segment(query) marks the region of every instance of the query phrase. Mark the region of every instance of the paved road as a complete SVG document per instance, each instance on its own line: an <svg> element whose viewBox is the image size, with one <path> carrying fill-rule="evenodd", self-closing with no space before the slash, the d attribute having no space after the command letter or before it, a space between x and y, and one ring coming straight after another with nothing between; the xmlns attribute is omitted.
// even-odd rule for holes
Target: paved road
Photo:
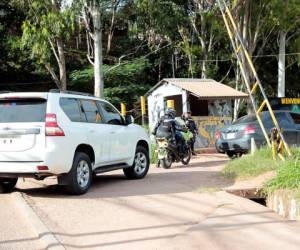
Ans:
<svg viewBox="0 0 300 250"><path fill-rule="evenodd" d="M221 155L202 155L193 160L189 167L176 167L169 170L152 168L147 178L143 180L135 181L126 180L121 172L117 172L98 176L95 180L91 191L83 196L67 196L61 189L54 185L41 186L29 181L17 183L19 190L25 194L27 202L32 206L41 219L67 249L191 249L283 249L299 249L300 241L298 234L300 227L300 223L285 221L266 208L244 199L230 195L224 192L212 192L233 185L230 181L223 179L219 174L227 159Z"/></svg>

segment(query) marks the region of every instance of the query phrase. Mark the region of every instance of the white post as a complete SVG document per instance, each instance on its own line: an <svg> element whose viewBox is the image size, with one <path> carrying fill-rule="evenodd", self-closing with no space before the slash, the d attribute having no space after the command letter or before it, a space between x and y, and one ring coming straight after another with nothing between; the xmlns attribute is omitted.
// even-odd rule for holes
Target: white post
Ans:
<svg viewBox="0 0 300 250"><path fill-rule="evenodd" d="M255 144L255 140L252 136L251 139L251 155L255 155L254 154L257 149L256 142Z"/></svg>
<svg viewBox="0 0 300 250"><path fill-rule="evenodd" d="M278 69L278 97L285 97L285 65L286 57L285 59L286 45L286 33L285 31L281 31L280 34L279 52Z"/></svg>
<svg viewBox="0 0 300 250"><path fill-rule="evenodd" d="M183 108L182 106L183 113L188 112L190 108L190 106L188 100L188 92L184 90L182 92L182 102Z"/></svg>

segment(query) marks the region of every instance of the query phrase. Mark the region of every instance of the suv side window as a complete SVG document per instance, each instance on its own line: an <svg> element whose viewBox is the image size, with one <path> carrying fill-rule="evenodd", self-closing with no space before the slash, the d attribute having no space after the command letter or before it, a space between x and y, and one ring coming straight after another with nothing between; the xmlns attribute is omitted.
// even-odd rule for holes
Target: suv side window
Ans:
<svg viewBox="0 0 300 250"><path fill-rule="evenodd" d="M103 123L103 121L102 116L98 109L97 104L98 103L94 100L85 100L81 99L80 102L81 107L85 115L86 119L88 123Z"/></svg>
<svg viewBox="0 0 300 250"><path fill-rule="evenodd" d="M77 100L73 98L60 98L59 105L60 103L60 106L64 112L72 122L82 122L83 119L82 118L81 113Z"/></svg>
<svg viewBox="0 0 300 250"><path fill-rule="evenodd" d="M104 116L105 123L115 125L124 125L124 123L123 119L119 113L113 106L108 103L102 102L98 102L98 104L100 108L103 113L103 118Z"/></svg>

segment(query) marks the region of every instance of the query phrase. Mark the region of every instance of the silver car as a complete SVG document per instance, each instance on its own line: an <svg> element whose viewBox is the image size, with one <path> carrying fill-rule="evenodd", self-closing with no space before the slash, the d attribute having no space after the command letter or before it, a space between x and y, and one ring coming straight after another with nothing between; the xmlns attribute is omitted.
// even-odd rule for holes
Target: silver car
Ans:
<svg viewBox="0 0 300 250"><path fill-rule="evenodd" d="M230 158L234 158L241 155L249 152L251 148L251 138L254 138L256 145L259 147L266 144L265 138L257 120L256 116L253 114L242 117L230 125L225 127L220 130L216 132L216 143L215 145L218 152L222 153L226 153ZM280 126L283 130L284 137L289 145L294 146L300 146L300 114L288 111L274 111L276 117L278 121ZM274 126L269 112L262 112L261 115L264 124L269 135L271 134L271 130Z"/></svg>

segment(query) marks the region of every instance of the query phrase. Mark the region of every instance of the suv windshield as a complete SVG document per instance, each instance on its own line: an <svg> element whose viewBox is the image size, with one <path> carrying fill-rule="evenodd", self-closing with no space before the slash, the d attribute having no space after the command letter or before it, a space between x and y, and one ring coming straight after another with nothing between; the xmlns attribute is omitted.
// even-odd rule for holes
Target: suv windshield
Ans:
<svg viewBox="0 0 300 250"><path fill-rule="evenodd" d="M18 99L0 100L0 123L8 123L29 122L44 122L46 114L46 100L42 99L34 99Z"/></svg>

